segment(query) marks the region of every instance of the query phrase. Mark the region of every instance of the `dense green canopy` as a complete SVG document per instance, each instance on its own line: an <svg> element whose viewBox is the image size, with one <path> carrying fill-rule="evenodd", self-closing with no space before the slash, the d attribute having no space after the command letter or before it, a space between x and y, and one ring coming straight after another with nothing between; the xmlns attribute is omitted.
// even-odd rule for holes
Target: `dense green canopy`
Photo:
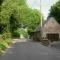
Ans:
<svg viewBox="0 0 60 60"><path fill-rule="evenodd" d="M27 0L1 0L0 4L1 2L0 8L1 6L0 17L0 27L1 31L0 32L2 32L2 30L5 31L11 31L12 32L18 28L26 28L27 27L30 32L30 30L33 31L38 25L39 23L40 25L40 18L41 14L38 10L29 8L26 3Z"/></svg>
<svg viewBox="0 0 60 60"><path fill-rule="evenodd" d="M49 17L55 17L58 22L60 23L60 0L58 2L51 7Z"/></svg>

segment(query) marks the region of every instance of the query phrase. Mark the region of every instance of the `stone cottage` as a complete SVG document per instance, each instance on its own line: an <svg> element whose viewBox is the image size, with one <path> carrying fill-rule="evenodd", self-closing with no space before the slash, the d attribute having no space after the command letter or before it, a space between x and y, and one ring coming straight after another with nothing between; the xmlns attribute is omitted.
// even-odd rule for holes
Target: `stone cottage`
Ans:
<svg viewBox="0 0 60 60"><path fill-rule="evenodd" d="M44 38L46 38L52 41L56 41L60 39L60 24L55 20L56 19L52 17L48 19L47 19L44 23L41 29L43 39Z"/></svg>
<svg viewBox="0 0 60 60"><path fill-rule="evenodd" d="M41 25L39 23L39 26L34 30L35 31L31 33L33 33L32 36L33 40L36 41L41 41L41 34L42 36L41 31Z"/></svg>
<svg viewBox="0 0 60 60"><path fill-rule="evenodd" d="M35 29L35 33L34 31L32 35L33 40L37 40L36 41L38 40L41 41L45 39L47 39L51 41L51 42L56 41L58 41L60 38L60 24L54 19L56 18L51 17L49 18L43 23L42 28L40 25Z"/></svg>

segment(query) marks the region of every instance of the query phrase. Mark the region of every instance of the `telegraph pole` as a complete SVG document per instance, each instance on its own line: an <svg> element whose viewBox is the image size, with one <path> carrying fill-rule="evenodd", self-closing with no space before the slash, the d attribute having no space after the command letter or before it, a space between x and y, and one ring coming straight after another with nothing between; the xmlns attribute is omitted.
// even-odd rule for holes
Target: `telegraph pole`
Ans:
<svg viewBox="0 0 60 60"><path fill-rule="evenodd" d="M42 15L41 6L42 8L41 4L42 0L40 0L40 9L41 15L41 19L40 24L41 22L41 28L42 26Z"/></svg>
<svg viewBox="0 0 60 60"><path fill-rule="evenodd" d="M42 3L41 5L42 0L40 0L40 9L41 15L40 19L41 27L42 27L42 13L41 9L42 5L41 7ZM40 38L42 41L42 28L41 30L41 38Z"/></svg>

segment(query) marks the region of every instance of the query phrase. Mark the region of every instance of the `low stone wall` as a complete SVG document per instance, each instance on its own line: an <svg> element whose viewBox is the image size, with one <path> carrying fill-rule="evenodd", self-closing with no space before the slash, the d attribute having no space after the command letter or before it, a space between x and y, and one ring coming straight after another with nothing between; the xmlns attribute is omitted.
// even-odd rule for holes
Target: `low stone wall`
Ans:
<svg viewBox="0 0 60 60"><path fill-rule="evenodd" d="M42 39L41 41L43 45L48 46L49 44L49 40L47 39Z"/></svg>

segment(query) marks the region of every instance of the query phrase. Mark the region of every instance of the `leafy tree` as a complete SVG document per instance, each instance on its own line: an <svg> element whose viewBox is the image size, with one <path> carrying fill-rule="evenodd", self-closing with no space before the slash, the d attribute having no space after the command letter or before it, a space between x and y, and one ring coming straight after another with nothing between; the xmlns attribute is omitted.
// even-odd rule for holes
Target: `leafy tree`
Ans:
<svg viewBox="0 0 60 60"><path fill-rule="evenodd" d="M1 6L0 19L0 23L7 26L4 27L5 31L12 31L12 32L18 28L22 28L20 27L25 28L26 28L27 26L28 30L32 31L37 27L40 22L40 18L41 14L38 10L34 9L34 10L28 7L26 3L26 0L4 0Z"/></svg>
<svg viewBox="0 0 60 60"><path fill-rule="evenodd" d="M28 34L26 30L25 32L25 29L26 27L29 33L33 31L34 31L34 30L38 25L40 22L40 18L41 14L38 10L29 8L26 3L26 0L0 0L0 33L1 37L0 35L0 40L2 40L0 43L0 49L5 50L6 46L6 44L10 44L11 42L11 36L18 37L20 37L20 34L23 34L26 38ZM23 29L22 30L22 28L23 28Z"/></svg>
<svg viewBox="0 0 60 60"><path fill-rule="evenodd" d="M0 0L0 5L2 5L3 1L4 0Z"/></svg>
<svg viewBox="0 0 60 60"><path fill-rule="evenodd" d="M57 19L55 20L59 21L57 22L60 23L60 0L58 2L51 7L49 17L53 17Z"/></svg>

